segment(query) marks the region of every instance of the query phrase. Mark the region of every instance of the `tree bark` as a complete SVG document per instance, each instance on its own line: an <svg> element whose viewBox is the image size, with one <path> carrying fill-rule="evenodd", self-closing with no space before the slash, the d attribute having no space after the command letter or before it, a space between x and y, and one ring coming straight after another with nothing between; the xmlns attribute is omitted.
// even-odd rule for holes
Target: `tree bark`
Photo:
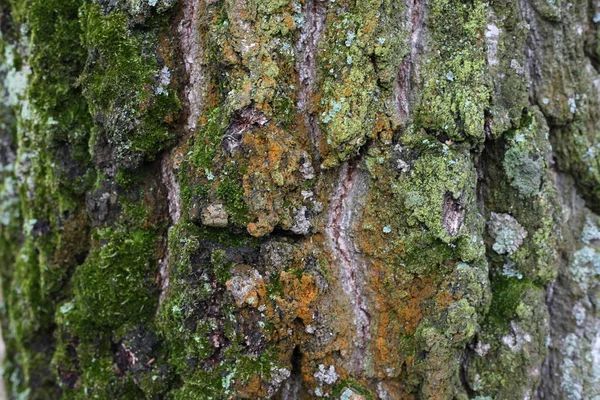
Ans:
<svg viewBox="0 0 600 400"><path fill-rule="evenodd" d="M2 279L2 330L7 352L3 373L10 398L253 399L600 399L600 0L489 0L0 0L0 271Z"/></svg>

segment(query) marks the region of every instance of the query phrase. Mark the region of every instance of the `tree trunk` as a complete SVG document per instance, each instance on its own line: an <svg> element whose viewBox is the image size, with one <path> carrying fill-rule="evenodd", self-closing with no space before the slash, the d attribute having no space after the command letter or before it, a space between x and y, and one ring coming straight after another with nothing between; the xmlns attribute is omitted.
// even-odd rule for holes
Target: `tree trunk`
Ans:
<svg viewBox="0 0 600 400"><path fill-rule="evenodd" d="M261 399L599 399L600 391L600 0L583 0L291 0L0 0L0 257L3 295L2 330L7 349L4 376L10 398L53 399Z"/></svg>

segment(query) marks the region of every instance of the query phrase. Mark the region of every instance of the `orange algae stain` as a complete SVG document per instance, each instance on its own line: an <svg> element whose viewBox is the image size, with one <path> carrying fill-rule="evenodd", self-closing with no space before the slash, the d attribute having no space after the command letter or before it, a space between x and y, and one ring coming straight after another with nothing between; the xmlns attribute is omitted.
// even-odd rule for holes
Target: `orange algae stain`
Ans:
<svg viewBox="0 0 600 400"><path fill-rule="evenodd" d="M447 308L461 298L463 296L454 296L446 290L441 290L437 295L436 300L437 305L436 308L440 309L438 310L443 310Z"/></svg>
<svg viewBox="0 0 600 400"><path fill-rule="evenodd" d="M262 398L266 397L267 393L267 389L264 380L258 375L253 375L245 382L240 382L236 384L236 391L241 398L245 398L249 399L254 398Z"/></svg>
<svg viewBox="0 0 600 400"><path fill-rule="evenodd" d="M248 232L254 236L263 236L269 233L278 225L285 229L289 229L292 224L292 216L295 208L300 208L303 199L299 189L304 179L300 171L307 153L303 149L295 138L276 126L270 124L261 128L246 132L242 138L244 159L247 166L242 179L245 200L249 208L249 217L251 221L247 226Z"/></svg>
<svg viewBox="0 0 600 400"><path fill-rule="evenodd" d="M314 279L311 275L303 274L299 277L291 273L283 271L280 275L280 281L283 287L283 296L276 299L278 306L291 316L301 318L305 324L309 324L313 320L314 304L318 296L318 291L315 284Z"/></svg>

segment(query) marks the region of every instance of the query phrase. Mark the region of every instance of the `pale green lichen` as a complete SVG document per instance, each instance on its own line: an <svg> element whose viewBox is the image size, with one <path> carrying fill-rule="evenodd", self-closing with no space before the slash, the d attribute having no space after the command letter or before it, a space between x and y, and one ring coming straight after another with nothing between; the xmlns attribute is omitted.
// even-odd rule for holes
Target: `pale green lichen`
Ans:
<svg viewBox="0 0 600 400"><path fill-rule="evenodd" d="M486 25L487 3L477 2L468 5L449 0L435 0L429 6L429 21L428 26L431 30L432 48L424 61L422 73L424 82L419 104L415 117L417 124L438 134L444 134L454 140L482 141L484 137L484 111L489 105L491 85L485 72L487 67L485 48L481 39Z"/></svg>
<svg viewBox="0 0 600 400"><path fill-rule="evenodd" d="M397 54L407 53L406 45L401 39L408 34L397 25L395 17L400 18L402 8L380 0L372 0L349 7L342 3L333 5L329 13L328 27L318 47L324 56L320 60L322 97L318 109L320 113L321 129L326 145L324 167L332 167L349 158L372 137L378 133L377 129L385 129L394 123L389 117L392 113L392 86L398 66L403 57ZM380 112L384 122L378 121Z"/></svg>
<svg viewBox="0 0 600 400"><path fill-rule="evenodd" d="M573 254L573 257L569 265L569 269L571 276L579 285L582 291L587 291L590 285L590 281L593 276L600 275L600 252L596 251L593 247L585 246Z"/></svg>

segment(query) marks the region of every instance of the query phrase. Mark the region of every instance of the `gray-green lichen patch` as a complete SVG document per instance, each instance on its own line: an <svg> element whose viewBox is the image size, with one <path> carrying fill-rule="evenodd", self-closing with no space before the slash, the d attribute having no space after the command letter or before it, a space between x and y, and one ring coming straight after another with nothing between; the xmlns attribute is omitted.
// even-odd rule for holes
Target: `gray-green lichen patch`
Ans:
<svg viewBox="0 0 600 400"><path fill-rule="evenodd" d="M554 312L563 316L561 320L553 321L552 335L549 339L551 355L549 367L560 371L557 379L546 381L542 388L544 393L554 393L565 399L594 398L600 395L600 371L597 366L600 359L600 320L596 310L599 303L598 286L600 279L600 256L597 231L600 226L598 216L579 206L583 205L582 199L569 199L567 203L573 213L571 226L565 229L569 241L569 245L574 251L560 270L560 279L555 287L555 291L550 304Z"/></svg>
<svg viewBox="0 0 600 400"><path fill-rule="evenodd" d="M587 217L582 233L581 238L584 245L574 252L569 263L569 270L570 276L578 285L583 293L587 292L595 283L600 276L600 253L598 250L598 230L599 226L597 217L591 215Z"/></svg>
<svg viewBox="0 0 600 400"><path fill-rule="evenodd" d="M595 46L598 29L593 20L593 10L586 7L582 1L566 13L559 5L541 1L523 3L523 15L529 29L528 35L531 65L537 60L545 60L536 65L536 72L531 74L533 98L551 125L551 138L558 167L576 177L578 188L588 203L588 207L597 212L600 178L598 164L598 93ZM565 63L558 60L570 60Z"/></svg>
<svg viewBox="0 0 600 400"><path fill-rule="evenodd" d="M517 250L527 236L527 232L525 230L513 217L508 214L499 214L492 212L488 226L490 234L495 241L491 248L499 254L510 254Z"/></svg>
<svg viewBox="0 0 600 400"><path fill-rule="evenodd" d="M534 109L521 116L520 127L510 130L494 145L488 146L482 157L502 164L503 168L499 170L495 168L486 171L486 178L482 182L492 217L487 225L491 240L489 244L492 251L504 257L489 254L496 264L498 270L503 270L505 265L509 274L511 269L515 273L542 282L550 282L555 278L557 251L554 245L560 238L560 225L563 219L554 185L554 177L549 168L551 149L547 127L544 118L538 110ZM506 215L500 219L506 222L506 229L502 229L498 219L499 215Z"/></svg>
<svg viewBox="0 0 600 400"><path fill-rule="evenodd" d="M530 197L539 195L542 188L543 179L548 179L545 171L547 168L547 155L551 150L551 146L548 140L549 136L548 129L544 121L544 118L538 110L535 110L522 116L519 128L509 131L508 140L510 146L504 155L502 165L511 185L524 197Z"/></svg>
<svg viewBox="0 0 600 400"><path fill-rule="evenodd" d="M529 196L537 194L541 184L543 168L543 159L533 156L526 150L516 147L512 147L506 152L503 165L507 175L511 181L511 185L517 189L523 196Z"/></svg>
<svg viewBox="0 0 600 400"><path fill-rule="evenodd" d="M468 152L460 146L440 144L432 139L425 138L418 145L421 149L422 154L413 164L412 169L405 174L401 174L398 182L393 184L392 190L398 198L403 199L403 207L406 211L407 236L405 240L407 255L412 259L413 245L415 266L422 263L426 264L431 261L416 255L422 251L418 249L424 237L430 237L433 242L438 241L440 246L445 247L448 254L456 252L463 261L468 262L483 258L483 252L478 215L473 206L475 197L475 173ZM426 234L419 226L428 229Z"/></svg>

